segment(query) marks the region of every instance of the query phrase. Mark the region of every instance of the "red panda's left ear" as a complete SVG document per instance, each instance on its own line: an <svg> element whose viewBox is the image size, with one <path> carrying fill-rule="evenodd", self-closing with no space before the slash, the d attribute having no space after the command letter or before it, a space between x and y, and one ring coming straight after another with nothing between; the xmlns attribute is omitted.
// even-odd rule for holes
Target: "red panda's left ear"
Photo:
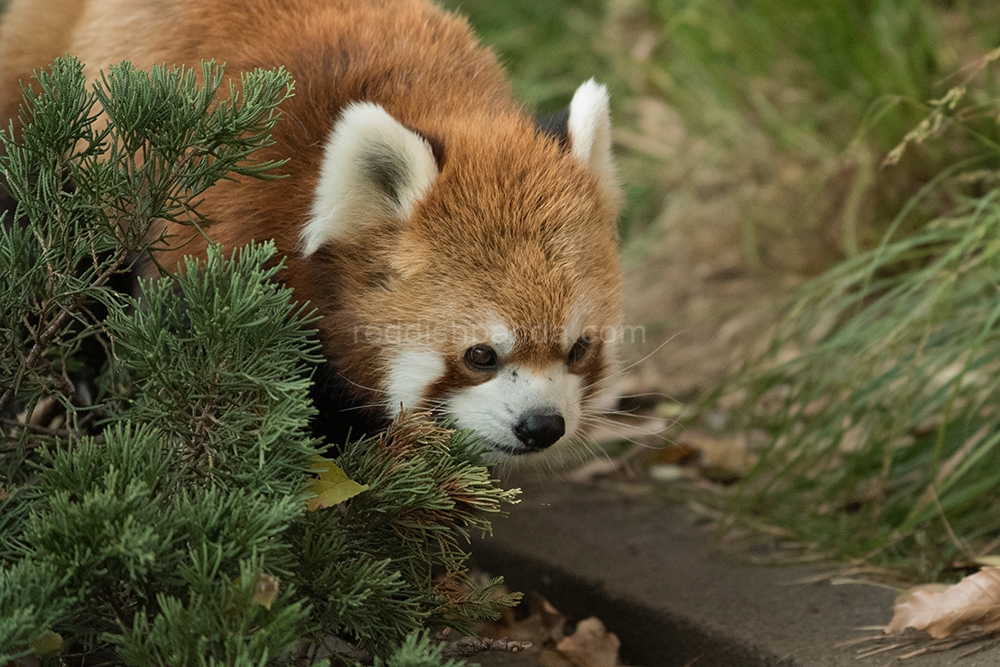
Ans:
<svg viewBox="0 0 1000 667"><path fill-rule="evenodd" d="M388 218L407 219L438 177L438 167L431 147L425 139L397 121L379 105L370 103L354 103L345 107L328 140L309 218L300 235L302 252L308 257L324 244L347 236L360 227Z"/></svg>
<svg viewBox="0 0 1000 667"><path fill-rule="evenodd" d="M620 203L621 195L611 150L611 131L608 90L603 86L592 79L579 86L573 97L569 107L568 132L571 153L598 177L603 192L616 211Z"/></svg>

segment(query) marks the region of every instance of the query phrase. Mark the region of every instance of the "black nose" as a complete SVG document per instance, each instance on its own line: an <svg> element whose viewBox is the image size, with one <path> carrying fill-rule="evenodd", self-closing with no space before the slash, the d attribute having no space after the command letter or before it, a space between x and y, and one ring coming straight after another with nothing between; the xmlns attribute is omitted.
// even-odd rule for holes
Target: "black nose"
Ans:
<svg viewBox="0 0 1000 667"><path fill-rule="evenodd" d="M561 438L565 432L565 419L557 412L530 412L523 415L518 423L514 426L513 431L520 441L530 450L540 450L549 447Z"/></svg>

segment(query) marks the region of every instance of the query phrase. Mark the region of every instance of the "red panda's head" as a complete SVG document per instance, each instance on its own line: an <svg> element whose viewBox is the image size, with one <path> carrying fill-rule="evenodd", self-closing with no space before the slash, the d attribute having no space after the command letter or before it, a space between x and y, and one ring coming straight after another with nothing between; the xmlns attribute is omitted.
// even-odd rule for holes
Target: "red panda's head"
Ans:
<svg viewBox="0 0 1000 667"><path fill-rule="evenodd" d="M331 315L320 325L326 352L363 403L376 404L389 417L404 409L431 409L462 428L472 428L490 450L513 455L537 451L577 435L613 371L622 318L621 280L616 247L616 220L619 197L610 150L607 90L591 81L580 86L569 108L563 138L541 131L526 117L511 114L436 123L412 117L405 126L379 104L356 103L344 108L327 142L310 217L301 234L303 260L322 266L339 288L329 302Z"/></svg>

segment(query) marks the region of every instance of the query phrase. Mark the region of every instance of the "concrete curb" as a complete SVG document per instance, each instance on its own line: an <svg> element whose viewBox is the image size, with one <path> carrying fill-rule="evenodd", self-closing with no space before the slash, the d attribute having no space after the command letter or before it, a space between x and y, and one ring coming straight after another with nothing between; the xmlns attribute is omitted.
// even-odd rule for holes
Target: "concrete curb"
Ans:
<svg viewBox="0 0 1000 667"><path fill-rule="evenodd" d="M828 580L809 583L831 567L758 565L751 562L753 553L719 544L683 505L657 494L652 486L584 485L554 482L523 487L524 496L509 518L494 522L495 537L475 542L473 552L476 564L489 573L503 575L515 590L538 591L572 620L596 614L622 641L621 658L628 664L650 667L871 667L897 663L902 667L935 667L955 664L964 667L1000 666L1000 646L960 659L960 651L934 653L896 662L900 650L859 660L856 647L844 643L877 633L858 629L886 624L891 616L895 592L873 585L831 585Z"/></svg>

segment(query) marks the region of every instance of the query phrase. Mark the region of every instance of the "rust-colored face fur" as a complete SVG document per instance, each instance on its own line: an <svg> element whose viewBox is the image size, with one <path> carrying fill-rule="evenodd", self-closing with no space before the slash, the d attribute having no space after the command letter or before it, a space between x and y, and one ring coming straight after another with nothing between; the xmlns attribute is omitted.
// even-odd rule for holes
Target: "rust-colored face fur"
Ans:
<svg viewBox="0 0 1000 667"><path fill-rule="evenodd" d="M621 323L621 282L614 235L619 193L613 175L606 90L591 81L580 86L560 127L540 129L513 99L492 53L478 46L464 22L421 0L220 0L209 4L192 0L14 0L10 10L16 24L35 12L62 9L70 22L35 40L0 28L0 56L18 64L0 71L0 112L11 107L10 88L27 64L43 66L51 53L72 52L88 63L90 75L109 62L197 64L204 57L227 61L231 76L254 67L285 65L296 79L296 96L282 108L284 118L263 158L289 158L287 179L267 182L226 182L212 189L201 210L213 221L209 236L229 247L273 237L288 260L283 280L324 314L318 326L327 358L349 389L350 407L369 407L388 418L402 409L431 409L480 435L486 447L507 455L536 451L578 434L586 411L609 379ZM182 252L203 252L204 241L196 238Z"/></svg>
<svg viewBox="0 0 1000 667"><path fill-rule="evenodd" d="M549 439L577 432L586 403L601 389L611 367L620 323L620 288L612 210L599 193L599 181L555 141L519 120L490 127L468 127L452 134L438 179L402 225L376 228L317 252L314 259L331 274L367 275L365 283L344 294L342 316L330 333L337 365L367 387L378 388L366 398L398 411L399 407L431 407L475 430L499 451L515 453L552 444L543 437L527 443L514 432L526 414L560 415L564 433L549 433ZM479 348L486 356L479 365L469 351ZM368 248L369 252L345 252L343 247Z"/></svg>

